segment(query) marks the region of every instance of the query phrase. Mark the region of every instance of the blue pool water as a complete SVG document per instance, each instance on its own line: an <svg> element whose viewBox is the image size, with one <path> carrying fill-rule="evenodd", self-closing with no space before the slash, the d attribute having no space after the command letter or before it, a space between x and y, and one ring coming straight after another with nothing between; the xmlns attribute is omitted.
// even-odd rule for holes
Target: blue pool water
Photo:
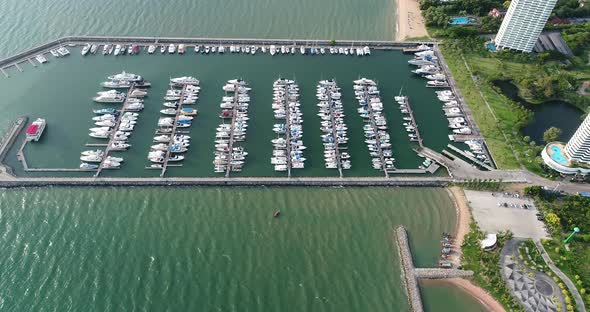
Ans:
<svg viewBox="0 0 590 312"><path fill-rule="evenodd" d="M449 23L452 25L462 25L469 24L470 22L469 18L467 17L453 17L451 22Z"/></svg>
<svg viewBox="0 0 590 312"><path fill-rule="evenodd" d="M498 49L497 48L495 44L496 43L490 42L488 43L486 43L486 47L489 51L494 52Z"/></svg>
<svg viewBox="0 0 590 312"><path fill-rule="evenodd" d="M563 154L562 149L556 146L553 146L550 148L553 153L551 156L552 159L558 163L562 165L567 165L568 161L567 160Z"/></svg>

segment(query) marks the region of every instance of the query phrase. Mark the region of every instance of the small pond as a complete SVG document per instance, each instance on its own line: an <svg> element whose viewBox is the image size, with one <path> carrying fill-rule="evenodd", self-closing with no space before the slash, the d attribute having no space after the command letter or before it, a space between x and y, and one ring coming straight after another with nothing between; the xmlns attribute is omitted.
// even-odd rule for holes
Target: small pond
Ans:
<svg viewBox="0 0 590 312"><path fill-rule="evenodd" d="M564 130L559 140L567 141L574 133L581 123L581 118L583 112L567 102L557 100L544 102L540 104L531 104L519 96L517 87L509 81L497 80L492 83L501 90L503 94L524 107L534 112L534 120L520 130L524 136L530 136L533 140L539 144L543 144L543 134L549 127L556 127Z"/></svg>

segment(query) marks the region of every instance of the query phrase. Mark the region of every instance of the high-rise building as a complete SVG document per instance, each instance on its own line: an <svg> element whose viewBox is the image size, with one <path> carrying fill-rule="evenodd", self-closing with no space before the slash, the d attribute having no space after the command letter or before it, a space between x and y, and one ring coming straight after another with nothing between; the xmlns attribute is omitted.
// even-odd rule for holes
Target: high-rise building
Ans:
<svg viewBox="0 0 590 312"><path fill-rule="evenodd" d="M565 146L564 150L567 156L571 159L576 161L590 164L590 114L589 114Z"/></svg>
<svg viewBox="0 0 590 312"><path fill-rule="evenodd" d="M509 8L498 32L495 39L496 46L500 49L504 48L526 52L531 52L553 9L556 4L557 0L512 0Z"/></svg>

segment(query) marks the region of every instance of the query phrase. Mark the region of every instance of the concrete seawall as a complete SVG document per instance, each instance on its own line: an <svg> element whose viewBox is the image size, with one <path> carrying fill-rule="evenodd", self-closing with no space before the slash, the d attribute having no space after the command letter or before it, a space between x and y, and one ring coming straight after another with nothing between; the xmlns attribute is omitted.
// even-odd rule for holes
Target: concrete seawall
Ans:
<svg viewBox="0 0 590 312"><path fill-rule="evenodd" d="M222 43L226 45L270 45L274 44L279 45L317 46L319 45L328 46L332 45L332 40L298 39L267 39L245 38L210 38L188 37L137 37L115 36L66 36L20 52L12 56L6 58L0 61L0 68L6 67L23 61L40 53L44 53L51 49L64 45L72 44L76 45L89 43L104 44L108 43L135 44L168 44L172 43L177 44L181 43L186 44L210 44L218 45ZM408 47L413 47L424 42L413 42L377 41L355 40L337 40L334 45L347 47L352 46L368 46L374 49L396 50ZM431 44L436 44L436 42L425 42Z"/></svg>
<svg viewBox="0 0 590 312"><path fill-rule="evenodd" d="M439 279L456 278L460 277L461 278L472 277L474 273L473 271L467 271L455 269L426 268L415 268L414 271L416 277L422 279Z"/></svg>
<svg viewBox="0 0 590 312"><path fill-rule="evenodd" d="M265 178L261 177L251 178L137 178L70 178L66 177L60 178L56 177L36 178L17 177L6 175L0 175L0 187L6 188L23 187L68 186L106 187L111 186L234 186L238 187L271 186L294 187L298 186L305 187L339 187L343 186L354 187L388 186L413 187L440 187L445 186L451 181L447 178L406 178L402 177L392 178L330 178Z"/></svg>

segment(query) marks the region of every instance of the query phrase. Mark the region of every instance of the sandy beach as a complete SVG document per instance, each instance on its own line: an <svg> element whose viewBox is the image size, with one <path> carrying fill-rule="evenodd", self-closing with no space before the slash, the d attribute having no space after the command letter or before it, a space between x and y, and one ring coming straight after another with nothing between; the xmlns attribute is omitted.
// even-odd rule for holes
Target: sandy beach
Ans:
<svg viewBox="0 0 590 312"><path fill-rule="evenodd" d="M452 260L456 265L460 265L461 257L461 251L460 246L462 246L464 240L464 236L470 231L469 226L471 222L471 214L468 202L462 189L458 187L451 187L447 188L450 197L454 204L457 214L457 219L455 231L454 235L455 239L455 244L458 248L457 247L457 252L453 254Z"/></svg>
<svg viewBox="0 0 590 312"><path fill-rule="evenodd" d="M409 38L412 38L428 36L424 20L419 7L419 0L396 0L396 8L397 12L396 21L397 25L396 34L396 41L403 41Z"/></svg>
<svg viewBox="0 0 590 312"><path fill-rule="evenodd" d="M475 285L470 281L465 279L459 278L453 278L443 280L461 289L473 297L483 305L487 309L492 312L506 312L503 306L484 290L481 288Z"/></svg>
<svg viewBox="0 0 590 312"><path fill-rule="evenodd" d="M455 245L459 247L463 245L464 236L469 233L469 226L471 222L471 214L468 202L463 190L459 187L452 187L447 188L449 195L455 206L457 213L457 224L454 235L455 239ZM501 304L483 289L477 286L468 280L460 278L444 279L444 281L450 283L455 286L460 288L480 302L485 307L490 311L495 312L505 312L505 310ZM453 254L453 260L458 266L460 263L462 254L460 248L458 248L457 252Z"/></svg>

